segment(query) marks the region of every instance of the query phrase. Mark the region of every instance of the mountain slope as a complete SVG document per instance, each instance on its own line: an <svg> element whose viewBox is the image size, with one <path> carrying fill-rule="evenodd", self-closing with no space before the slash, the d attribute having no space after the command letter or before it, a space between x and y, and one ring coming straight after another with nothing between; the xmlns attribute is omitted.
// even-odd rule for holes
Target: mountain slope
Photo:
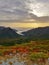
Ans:
<svg viewBox="0 0 49 65"><path fill-rule="evenodd" d="M5 28L7 27L0 27L0 38L18 38L20 35L15 32L14 30L9 27Z"/></svg>
<svg viewBox="0 0 49 65"><path fill-rule="evenodd" d="M25 38L26 36L26 38L35 40L36 39L49 39L49 27L41 27L33 29L26 31L28 32L23 32L22 35L23 33Z"/></svg>

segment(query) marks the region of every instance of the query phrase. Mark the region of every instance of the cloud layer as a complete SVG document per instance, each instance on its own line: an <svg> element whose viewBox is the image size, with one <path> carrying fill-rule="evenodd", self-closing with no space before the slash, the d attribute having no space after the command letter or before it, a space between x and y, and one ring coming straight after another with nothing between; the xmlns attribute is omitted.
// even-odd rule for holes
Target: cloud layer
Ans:
<svg viewBox="0 0 49 65"><path fill-rule="evenodd" d="M45 22L49 21L49 0L0 0L0 20L15 20L19 21L26 20L32 20L35 21L33 20L38 21L47 21Z"/></svg>

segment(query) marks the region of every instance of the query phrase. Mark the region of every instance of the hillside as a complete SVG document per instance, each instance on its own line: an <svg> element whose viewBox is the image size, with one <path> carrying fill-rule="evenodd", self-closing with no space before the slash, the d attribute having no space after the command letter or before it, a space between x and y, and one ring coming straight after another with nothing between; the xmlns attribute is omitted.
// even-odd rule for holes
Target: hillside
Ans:
<svg viewBox="0 0 49 65"><path fill-rule="evenodd" d="M9 27L0 27L0 39L11 38L18 38L20 35L16 33L17 32Z"/></svg>
<svg viewBox="0 0 49 65"><path fill-rule="evenodd" d="M44 40L42 39L46 40L44 39L49 39L49 27L40 27L38 28L33 29L26 31L28 32L24 32L21 34L24 34L24 37L32 40L39 40L37 39L41 40L39 39Z"/></svg>
<svg viewBox="0 0 49 65"><path fill-rule="evenodd" d="M15 32L15 30L8 27L0 27L0 45L11 46L11 45L20 44L28 43L33 40L37 41L38 40L42 40L40 41L45 40L49 40L49 27L41 27L29 30L25 32L22 32L23 35L20 35L16 33L17 29Z"/></svg>

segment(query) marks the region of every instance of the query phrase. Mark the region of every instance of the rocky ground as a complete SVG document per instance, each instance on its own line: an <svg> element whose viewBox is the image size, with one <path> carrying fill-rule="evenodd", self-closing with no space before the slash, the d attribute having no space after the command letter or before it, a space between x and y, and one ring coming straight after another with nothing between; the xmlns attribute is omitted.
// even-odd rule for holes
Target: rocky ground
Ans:
<svg viewBox="0 0 49 65"><path fill-rule="evenodd" d="M14 55L13 54L2 56L0 56L0 65L49 65L49 58L45 59L41 58L36 60L37 61L31 60L29 59L26 54L21 55L21 54L18 53Z"/></svg>

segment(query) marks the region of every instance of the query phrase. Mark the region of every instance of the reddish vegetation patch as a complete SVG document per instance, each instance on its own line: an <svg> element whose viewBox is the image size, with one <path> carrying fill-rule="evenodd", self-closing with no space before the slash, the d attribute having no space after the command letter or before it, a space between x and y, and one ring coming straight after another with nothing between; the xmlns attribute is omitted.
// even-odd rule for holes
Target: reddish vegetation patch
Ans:
<svg viewBox="0 0 49 65"><path fill-rule="evenodd" d="M49 50L48 52L49 48L49 44L46 45L45 43L45 45L41 43L38 44L34 42L35 43L29 43L25 45L22 45L12 46L7 47L9 48L5 47L2 48L1 46L0 49L1 49L7 48L8 50L8 51L5 49L3 53L5 55L9 55L10 53L15 54L17 53L26 54L24 53L28 54L33 53L37 53L41 51L42 52L48 54L49 57ZM38 48L38 46L39 46L39 47ZM2 53L2 52L1 51L1 53Z"/></svg>
<svg viewBox="0 0 49 65"><path fill-rule="evenodd" d="M36 48L37 49L33 49L33 52L40 52L40 50Z"/></svg>
<svg viewBox="0 0 49 65"><path fill-rule="evenodd" d="M29 52L29 47L15 47L17 48L12 48L8 51L4 51L3 55L4 54L5 55L9 55L11 53L15 53L19 52L23 54L23 53L27 53L27 55L30 51Z"/></svg>

